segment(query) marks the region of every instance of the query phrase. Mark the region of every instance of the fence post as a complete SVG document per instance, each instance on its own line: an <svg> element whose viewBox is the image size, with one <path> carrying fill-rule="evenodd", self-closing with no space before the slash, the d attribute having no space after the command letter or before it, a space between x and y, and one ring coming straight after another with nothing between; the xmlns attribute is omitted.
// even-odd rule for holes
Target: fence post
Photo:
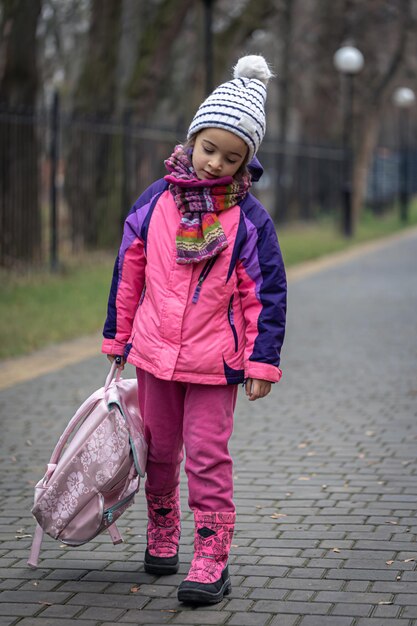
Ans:
<svg viewBox="0 0 417 626"><path fill-rule="evenodd" d="M57 195L57 175L59 156L59 119L60 107L59 92L55 90L53 97L51 116L50 137L50 268L52 272L56 272L59 266L58 249L58 218Z"/></svg>

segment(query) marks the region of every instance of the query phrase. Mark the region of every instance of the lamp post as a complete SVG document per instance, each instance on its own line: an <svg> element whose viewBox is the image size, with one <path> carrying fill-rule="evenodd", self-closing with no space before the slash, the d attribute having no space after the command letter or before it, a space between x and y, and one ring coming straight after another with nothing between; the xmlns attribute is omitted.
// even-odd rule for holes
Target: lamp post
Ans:
<svg viewBox="0 0 417 626"><path fill-rule="evenodd" d="M353 123L354 76L361 71L364 65L364 58L361 52L355 47L351 45L344 45L336 51L333 59L334 65L344 78L343 101L343 134L342 138L343 152L343 171L342 194L342 228L343 234L347 237L351 237L353 233L352 190L353 160L353 143L352 139Z"/></svg>
<svg viewBox="0 0 417 626"><path fill-rule="evenodd" d="M400 153L399 162L399 195L400 217L401 221L405 223L408 219L409 196L408 179L409 164L408 153L409 117L409 108L415 104L415 95L412 89L405 87L400 87L395 90L393 96L394 103L399 109L399 149Z"/></svg>

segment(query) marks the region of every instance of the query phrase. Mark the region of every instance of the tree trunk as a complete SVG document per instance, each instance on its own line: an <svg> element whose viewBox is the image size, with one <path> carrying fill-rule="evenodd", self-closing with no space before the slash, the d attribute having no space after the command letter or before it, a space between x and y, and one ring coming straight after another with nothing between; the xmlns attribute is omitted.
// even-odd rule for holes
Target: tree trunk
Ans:
<svg viewBox="0 0 417 626"><path fill-rule="evenodd" d="M134 105L135 112L142 124L152 112L161 92L161 87L171 67L170 58L172 47L182 28L185 17L188 11L193 5L193 0L163 0L159 7L155 16L144 33L139 45L136 65L133 72L128 91L128 96Z"/></svg>
<svg viewBox="0 0 417 626"><path fill-rule="evenodd" d="M41 6L41 0L3 0L0 4L2 15L1 35L0 102L3 113L0 126L0 265L10 268L20 263L39 262L41 255L41 217L38 182L38 148L35 111L38 82L36 59L36 29Z"/></svg>
<svg viewBox="0 0 417 626"><path fill-rule="evenodd" d="M372 86L371 93L368 101L365 105L365 113L362 118L358 135L357 157L353 177L353 204L352 208L354 224L358 222L363 207L367 176L377 138L382 108L391 90L394 81L401 69L405 56L408 42L412 29L415 24L415 19L412 14L412 0L401 0L401 9L398 30L397 44L385 69L378 74Z"/></svg>
<svg viewBox="0 0 417 626"><path fill-rule="evenodd" d="M352 173L353 185L352 208L353 228L355 232L361 213L365 197L368 174L372 160L377 141L380 122L380 111L374 108L369 111L361 120L358 130L359 141L355 152L354 168Z"/></svg>
<svg viewBox="0 0 417 626"><path fill-rule="evenodd" d="M111 120L117 104L117 74L122 4L119 0L93 0L87 55L75 93L73 116L71 122L65 184L66 197L68 201L71 220L73 245L76 249L84 247L92 248L113 245L119 238L119 210L121 191L120 181L121 159L121 137L111 132L106 126Z"/></svg>

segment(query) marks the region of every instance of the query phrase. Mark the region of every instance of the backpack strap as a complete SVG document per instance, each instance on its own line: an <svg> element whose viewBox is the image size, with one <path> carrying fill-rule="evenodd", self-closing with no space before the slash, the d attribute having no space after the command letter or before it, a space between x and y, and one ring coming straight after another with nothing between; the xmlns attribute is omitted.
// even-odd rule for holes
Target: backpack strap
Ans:
<svg viewBox="0 0 417 626"><path fill-rule="evenodd" d="M108 526L107 530L114 545L118 544L123 543L123 539L115 523L114 523L109 526Z"/></svg>
<svg viewBox="0 0 417 626"><path fill-rule="evenodd" d="M36 569L38 565L40 551L44 533L42 529L38 523L35 529L30 555L27 563L32 569Z"/></svg>
<svg viewBox="0 0 417 626"><path fill-rule="evenodd" d="M115 373L117 365L114 360L111 366L110 371L106 379L104 387L98 390L83 403L79 408L68 424L61 436L52 454L48 467L56 465L71 435L76 429L81 421L86 418L87 408L92 407L98 402L103 399L104 393L103 393L110 385ZM116 376L116 381L120 379L121 371L119 367Z"/></svg>
<svg viewBox="0 0 417 626"><path fill-rule="evenodd" d="M30 555L27 563L30 568L34 569L38 568L40 551L42 543L44 532L38 523L36 526L31 548ZM107 529L114 545L118 544L123 543L123 539L115 523L114 523L107 528Z"/></svg>

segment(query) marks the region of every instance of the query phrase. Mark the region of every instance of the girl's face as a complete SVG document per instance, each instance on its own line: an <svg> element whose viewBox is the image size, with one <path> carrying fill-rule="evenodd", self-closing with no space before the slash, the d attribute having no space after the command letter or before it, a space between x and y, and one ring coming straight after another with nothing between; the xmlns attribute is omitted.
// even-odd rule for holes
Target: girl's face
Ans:
<svg viewBox="0 0 417 626"><path fill-rule="evenodd" d="M248 148L246 144L240 137L228 131L217 128L208 128L199 132L196 137L192 157L192 164L199 180L208 180L226 176L234 176L244 161L248 152Z"/></svg>

